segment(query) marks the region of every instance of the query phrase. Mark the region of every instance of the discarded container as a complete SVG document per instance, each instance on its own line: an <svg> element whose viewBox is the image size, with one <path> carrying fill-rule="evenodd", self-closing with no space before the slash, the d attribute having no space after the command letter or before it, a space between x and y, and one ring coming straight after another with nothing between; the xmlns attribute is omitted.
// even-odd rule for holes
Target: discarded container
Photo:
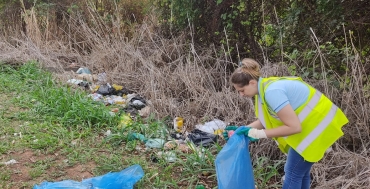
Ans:
<svg viewBox="0 0 370 189"><path fill-rule="evenodd" d="M181 117L175 117L173 121L174 130L177 132L181 132L185 131L183 129L183 123L184 119Z"/></svg>
<svg viewBox="0 0 370 189"><path fill-rule="evenodd" d="M202 185L198 185L194 188L197 189L204 189L206 188Z"/></svg>

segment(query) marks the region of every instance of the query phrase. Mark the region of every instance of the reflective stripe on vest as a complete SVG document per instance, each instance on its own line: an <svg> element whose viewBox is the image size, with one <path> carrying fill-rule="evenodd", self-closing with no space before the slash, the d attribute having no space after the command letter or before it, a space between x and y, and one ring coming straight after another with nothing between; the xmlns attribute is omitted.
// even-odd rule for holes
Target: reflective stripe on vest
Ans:
<svg viewBox="0 0 370 189"><path fill-rule="evenodd" d="M319 101L321 97L322 93L317 90L316 90L315 94L313 96L306 106L303 109L298 115L299 120L302 122L303 122L303 121L308 115L311 111L309 107L315 107Z"/></svg>
<svg viewBox="0 0 370 189"><path fill-rule="evenodd" d="M330 110L326 116L313 131L303 139L301 143L297 146L296 150L300 153L302 153L307 147L307 146L311 144L331 122L335 115L338 108L336 105L332 104ZM313 96L307 104L298 115L299 121L303 122L306 117L307 117L311 110L311 107L315 107L319 101L321 97L322 93L317 90ZM266 122L265 117L262 110L262 104L260 100L258 98L258 109L259 119L262 125L266 128Z"/></svg>
<svg viewBox="0 0 370 189"><path fill-rule="evenodd" d="M299 120L302 122L307 117L310 112L310 107L315 107L316 105L319 101L322 94L322 93L317 90L313 96L306 106L303 109L298 115ZM263 112L263 107L261 102L259 98L258 100L258 109L259 119L262 125L266 128L266 121Z"/></svg>
<svg viewBox="0 0 370 189"><path fill-rule="evenodd" d="M276 118L277 117L274 112L270 110L264 99L264 92L268 85L275 81L282 79L301 81L309 87L310 93L307 100L301 106L294 110L302 126L302 132L284 137L274 137L274 139L278 144L279 149L286 154L290 147L296 150L306 161L313 162L317 162L324 156L325 150L331 146L337 139L343 135L341 128L348 122L348 120L343 112L323 94L311 86L305 83L299 78L265 78L259 84L259 95L256 95L255 104L256 109L255 111L256 115L261 123L266 129L270 129L278 127L285 124L281 120Z"/></svg>
<svg viewBox="0 0 370 189"><path fill-rule="evenodd" d="M309 135L305 137L297 147L296 150L300 153L302 153L322 132L324 130L329 126L333 119L335 115L338 108L336 105L332 104L330 110L324 119L314 128Z"/></svg>

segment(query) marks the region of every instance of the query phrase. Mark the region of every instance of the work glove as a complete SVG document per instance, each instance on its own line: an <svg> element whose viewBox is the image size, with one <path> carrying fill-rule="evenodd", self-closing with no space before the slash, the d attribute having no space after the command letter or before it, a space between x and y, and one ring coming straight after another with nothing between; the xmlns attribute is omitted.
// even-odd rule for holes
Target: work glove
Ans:
<svg viewBox="0 0 370 189"><path fill-rule="evenodd" d="M227 126L224 130L222 134L224 139L225 139L227 142L229 138L228 135L229 130L230 131L234 131L239 127L237 126Z"/></svg>
<svg viewBox="0 0 370 189"><path fill-rule="evenodd" d="M247 126L241 126L243 127L236 132L239 135L244 135L248 137L250 141L254 142L259 140L261 138L267 138L266 134L265 134L264 130L261 130L257 129Z"/></svg>

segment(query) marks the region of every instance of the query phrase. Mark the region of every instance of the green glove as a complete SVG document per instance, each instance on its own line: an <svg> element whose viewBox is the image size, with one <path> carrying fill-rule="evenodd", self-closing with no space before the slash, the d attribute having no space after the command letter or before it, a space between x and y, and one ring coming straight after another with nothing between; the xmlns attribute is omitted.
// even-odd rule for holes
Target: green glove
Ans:
<svg viewBox="0 0 370 189"><path fill-rule="evenodd" d="M249 134L250 129L252 129L252 127L248 126L241 126L241 128L235 133L239 135L244 135L248 137L251 142L254 142L259 140L260 139L250 137L248 134Z"/></svg>
<svg viewBox="0 0 370 189"><path fill-rule="evenodd" d="M232 131L236 131L234 130L238 129L238 126L227 126L224 130L222 134L225 140L228 141L229 137L228 136L228 132L232 130Z"/></svg>

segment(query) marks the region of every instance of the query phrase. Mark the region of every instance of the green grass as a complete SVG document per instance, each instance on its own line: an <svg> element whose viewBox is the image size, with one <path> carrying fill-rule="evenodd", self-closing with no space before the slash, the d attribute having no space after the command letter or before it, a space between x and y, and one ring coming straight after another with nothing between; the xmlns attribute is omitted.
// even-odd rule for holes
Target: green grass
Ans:
<svg viewBox="0 0 370 189"><path fill-rule="evenodd" d="M172 163L167 162L165 157L159 158L157 162L152 161L154 155L161 150L145 148L144 143L138 140L128 140L129 133L140 133L149 138L158 138L167 139L168 133L166 123L170 122L170 118L162 120L156 120L153 115L145 119L139 118L130 124L120 128L120 116L112 116L109 112L111 108L88 98L86 92L55 81L50 73L41 70L36 62L28 62L22 66L15 68L0 63L0 111L0 120L2 124L0 128L0 157L1 162L16 159L20 164L10 166L0 165L0 188L29 188L44 181L57 181L69 179L81 181L80 173L88 173L92 176L98 176L110 172L120 171L134 164L138 164L144 169L145 175L135 186L135 188L193 188L197 185L207 183L208 188L217 188L217 183L214 165L215 156L223 147L217 144L209 148L204 148L191 153L183 153L179 151L173 151L178 159ZM269 180L277 174L279 162L269 167L265 164L271 163L262 158L256 165L255 176L258 184L266 188ZM113 134L108 137L103 136L107 130L111 130Z"/></svg>

